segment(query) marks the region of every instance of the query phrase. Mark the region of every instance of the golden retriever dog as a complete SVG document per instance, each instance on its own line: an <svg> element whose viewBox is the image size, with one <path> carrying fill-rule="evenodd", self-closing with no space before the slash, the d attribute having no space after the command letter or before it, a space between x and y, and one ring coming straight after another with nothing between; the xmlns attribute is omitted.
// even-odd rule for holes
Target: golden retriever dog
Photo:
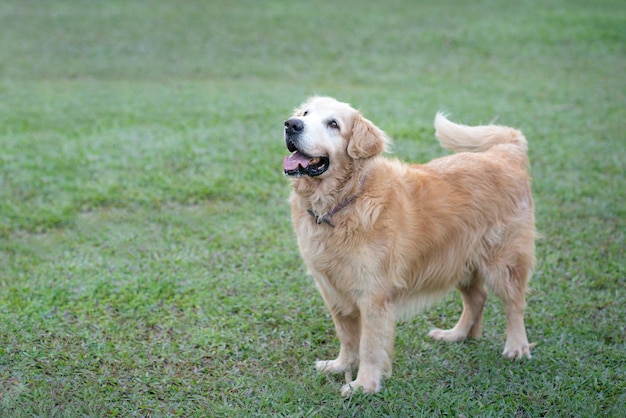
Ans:
<svg viewBox="0 0 626 418"><path fill-rule="evenodd" d="M535 219L528 171L527 142L520 131L507 127L490 125L473 127L452 123L440 112L435 119L436 136L444 148L458 152L421 165L410 165L383 156L391 142L385 133L348 104L326 97L312 97L296 109L284 125L286 146L291 154L284 159L284 173L291 178L293 190L290 200L293 222L301 254L332 316L340 344L338 358L316 362L319 372L344 373L346 381L340 392L346 397L359 388L366 393L379 392L383 379L391 374L396 322L426 308L455 286L462 294L463 311L455 326L450 330L433 329L428 335L437 340L456 342L480 337L483 309L487 296L485 286L502 300L507 319L506 340L503 355L508 359L531 358L524 322L525 294L534 263ZM352 381L352 372L357 369L356 379Z"/></svg>

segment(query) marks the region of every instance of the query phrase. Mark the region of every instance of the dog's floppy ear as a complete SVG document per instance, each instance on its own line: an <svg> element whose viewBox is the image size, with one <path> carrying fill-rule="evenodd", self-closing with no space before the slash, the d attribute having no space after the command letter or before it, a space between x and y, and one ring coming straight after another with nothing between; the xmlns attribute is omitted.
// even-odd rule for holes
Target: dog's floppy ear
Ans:
<svg viewBox="0 0 626 418"><path fill-rule="evenodd" d="M347 149L348 155L354 159L362 159L372 157L381 154L387 150L387 146L390 141L386 134L367 119L357 112L354 117L352 130Z"/></svg>

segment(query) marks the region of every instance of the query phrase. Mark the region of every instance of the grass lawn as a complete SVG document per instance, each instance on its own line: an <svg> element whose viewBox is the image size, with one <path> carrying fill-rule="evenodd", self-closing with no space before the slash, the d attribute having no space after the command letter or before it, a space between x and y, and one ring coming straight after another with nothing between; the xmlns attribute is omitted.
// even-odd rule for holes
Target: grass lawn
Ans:
<svg viewBox="0 0 626 418"><path fill-rule="evenodd" d="M622 0L435 1L167 1L4 0L0 7L0 416L320 416L460 416L572 417L623 416L626 408L626 198L626 9ZM290 184L282 175L282 124L293 108L314 92L352 103L395 139L394 154L406 161L423 162L446 153L435 142L432 121L437 110L448 111L453 120L474 125L493 120L522 129L529 141L538 227L544 237L537 244L538 263L528 299L527 326L530 341L537 343L531 360L512 363L501 358L505 323L501 305L493 296L487 302L482 340L449 345L425 337L431 326L452 327L461 311L460 295L451 294L434 308L398 326L393 376L380 394L340 399L341 378L316 374L313 361L336 356L338 347L331 320L298 254L287 205Z"/></svg>

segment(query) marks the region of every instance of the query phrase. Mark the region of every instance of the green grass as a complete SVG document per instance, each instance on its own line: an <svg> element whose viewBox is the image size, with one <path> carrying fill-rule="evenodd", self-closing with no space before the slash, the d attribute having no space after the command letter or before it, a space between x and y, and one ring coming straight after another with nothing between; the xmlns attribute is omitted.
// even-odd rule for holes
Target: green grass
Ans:
<svg viewBox="0 0 626 418"><path fill-rule="evenodd" d="M0 3L0 390L0 416L623 416L626 399L625 191L626 131L626 10L621 1L427 2L153 1L109 2L11 0ZM453 294L426 313L398 326L394 373L380 394L340 399L341 378L317 375L312 366L316 359L333 357L339 350L331 320L298 255L287 204L289 185L282 175L282 123L293 107L315 92L351 102L395 139L394 153L404 160L422 162L444 154L434 139L432 120L437 109L451 112L453 120L474 124L493 120L522 129L529 140L539 231L538 264L528 299L527 324L530 341L538 343L531 361L511 363L501 358L505 323L501 305L492 297L486 306L484 339L450 346L425 337L431 326L452 326L460 313L460 296Z"/></svg>

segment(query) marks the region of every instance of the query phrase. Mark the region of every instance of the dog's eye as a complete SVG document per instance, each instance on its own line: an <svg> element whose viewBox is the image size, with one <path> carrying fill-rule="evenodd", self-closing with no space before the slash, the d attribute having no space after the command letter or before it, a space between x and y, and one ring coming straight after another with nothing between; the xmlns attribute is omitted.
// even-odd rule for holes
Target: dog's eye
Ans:
<svg viewBox="0 0 626 418"><path fill-rule="evenodd" d="M333 129L339 129L339 126L336 120L332 120L328 122L328 127L332 128Z"/></svg>
<svg viewBox="0 0 626 418"><path fill-rule="evenodd" d="M308 110L303 112L303 116L307 116L308 112Z"/></svg>

